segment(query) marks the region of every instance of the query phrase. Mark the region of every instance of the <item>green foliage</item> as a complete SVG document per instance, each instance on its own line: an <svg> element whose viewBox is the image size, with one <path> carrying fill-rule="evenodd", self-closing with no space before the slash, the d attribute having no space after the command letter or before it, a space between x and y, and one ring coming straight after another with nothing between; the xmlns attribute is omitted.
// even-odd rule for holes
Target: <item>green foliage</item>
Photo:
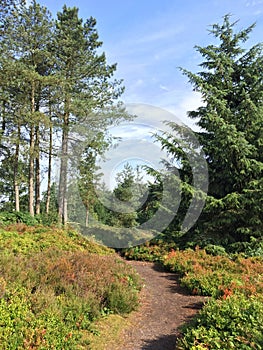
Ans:
<svg viewBox="0 0 263 350"><path fill-rule="evenodd" d="M227 255L227 254L224 247L223 247L219 245L207 244L209 245L206 245L204 249L205 249L206 253L212 255L217 256L219 255L223 256Z"/></svg>
<svg viewBox="0 0 263 350"><path fill-rule="evenodd" d="M68 349L68 350L76 348L80 340L80 333L73 329L72 326L62 318L53 310L49 308L39 314L35 314L32 310L33 305L32 302L28 296L28 290L22 287L13 286L12 291L7 291L4 297L0 299L0 321L1 327L0 332L1 346L5 349L11 350L18 349L27 349L31 348L44 349L50 348L59 349Z"/></svg>
<svg viewBox="0 0 263 350"><path fill-rule="evenodd" d="M74 231L71 230L53 229L42 226L33 227L29 227L23 224L19 224L15 225L11 225L4 229L0 229L0 249L3 253L10 252L17 254L21 254L30 255L36 252L44 251L50 248L68 251L86 251L91 253L95 253L103 255L106 254L112 254L114 251L107 248L93 243Z"/></svg>
<svg viewBox="0 0 263 350"><path fill-rule="evenodd" d="M226 350L233 349L262 349L263 343L263 307L262 298L254 297L247 298L241 295L232 296L223 300L210 300L196 317L186 326L182 328L183 336L178 340L176 349L180 350L193 349L199 350L204 349L222 349Z"/></svg>
<svg viewBox="0 0 263 350"><path fill-rule="evenodd" d="M195 73L182 69L183 74L187 76L195 91L200 93L203 104L194 111L188 111L188 116L197 120L197 125L201 128L201 132L195 132L195 138L190 136L186 129L173 122L167 122L171 130L154 136L160 142L164 150L168 153L170 161L165 163L167 169L177 175L181 182L181 201L175 217L165 232L168 236L177 238L180 226L189 210L189 206L195 195L200 199L204 199L205 193L198 193L193 182L193 170L196 166L205 175L205 167L201 164L200 159L205 159L207 163L209 176L209 183L208 194L205 207L196 224L181 240L187 246L193 247L198 244L204 248L209 244L223 246L229 252L229 244L237 242L250 242L250 237L261 238L263 227L262 207L263 203L263 183L262 179L263 163L262 134L263 114L262 63L263 65L262 43L257 44L248 49L248 39L255 25L251 25L247 29L236 30L237 22L231 22L231 15L225 15L222 23L211 26L210 33L213 37L213 42L205 47L196 46L196 50L202 56L201 70ZM160 204L162 199L162 189L161 182L157 181L150 189L150 195L140 218L149 218Z"/></svg>
<svg viewBox="0 0 263 350"><path fill-rule="evenodd" d="M197 124L203 129L196 135L205 153L209 169L209 193L205 210L199 220L198 229L208 236L213 236L214 233L223 232L223 236L230 237L235 241L249 241L250 236L259 237L262 233L262 193L263 189L262 174L263 167L262 150L262 124L263 120L262 91L262 72L260 68L263 62L262 47L261 42L248 49L243 46L248 40L255 24L239 31L235 30L237 22L231 22L231 17L226 14L222 24L214 24L210 31L216 42L206 47L195 47L204 59L201 65L202 70L196 74L183 70L195 90L201 93L204 104L195 111L189 111L189 117L198 118Z"/></svg>
<svg viewBox="0 0 263 350"><path fill-rule="evenodd" d="M231 293L242 293L246 295L250 295L263 292L263 281L261 277L263 273L263 263L262 259L256 258L252 258L246 259L240 256L233 260L226 256L219 256L208 255L205 250L196 249L195 251L189 249L184 251L173 250L163 258L163 265L170 270L180 274L180 281L183 286L187 287L190 292L201 295L212 296L217 298L224 295L225 291Z"/></svg>
<svg viewBox="0 0 263 350"><path fill-rule="evenodd" d="M123 256L127 259L136 260L149 261L162 262L165 255L172 249L176 249L176 244L172 242L170 243L165 242L161 240L152 240L154 241L147 242L144 244L129 248L122 251Z"/></svg>
<svg viewBox="0 0 263 350"><path fill-rule="evenodd" d="M243 256L248 257L257 257L255 256L263 257L263 242L262 238L256 238L252 236L249 242L236 242L230 245L229 250L233 254L237 253L241 253Z"/></svg>
<svg viewBox="0 0 263 350"><path fill-rule="evenodd" d="M0 39L1 46L0 65L0 146L1 154L0 177L0 207L5 210L29 210L32 216L40 213L40 173L44 168L41 161L48 156L48 189L42 204L42 211L57 211L59 205L61 217L62 201L64 201L68 170L65 151L68 147L68 136L74 126L73 134L78 132L76 125L82 128L80 140L84 138L91 151L95 149L102 149L107 142L106 127L128 117L121 103L115 103L124 90L121 80L114 79L116 64L107 64L106 55L100 51L102 43L99 39L95 19L91 17L84 21L79 15L77 7L70 8L65 5L55 20L46 7L40 5L34 0L28 4L23 0L5 0L0 9L1 34ZM61 135L61 173L59 184L59 196L51 198L50 187L53 159L58 153L57 147L52 140L57 134ZM86 201L82 192L84 203L92 200L86 190ZM47 208L43 208L43 202L47 203ZM94 167L88 171L93 171Z"/></svg>
<svg viewBox="0 0 263 350"><path fill-rule="evenodd" d="M113 209L111 217L109 221L109 225L120 227L125 227L130 228L138 225L138 208L140 208L142 199L147 186L141 182L143 178L141 174L139 167L133 168L128 162L124 166L123 170L116 175L116 180L117 184L113 191L113 194L116 199L112 207Z"/></svg>
<svg viewBox="0 0 263 350"><path fill-rule="evenodd" d="M101 244L118 249L129 246L133 246L135 244L139 244L143 241L146 241L150 239L154 236L154 232L147 230L141 230L132 227L130 228L114 227L106 225L99 224L94 224L87 228L85 227L80 227L81 233L85 236L89 237L90 239L95 241Z"/></svg>
<svg viewBox="0 0 263 350"><path fill-rule="evenodd" d="M25 212L1 212L0 215L0 223L6 225L18 223L22 223L29 226L33 226L39 224L40 220L39 222L38 218L32 217L29 213Z"/></svg>
<svg viewBox="0 0 263 350"><path fill-rule="evenodd" d="M205 304L202 310L195 316L193 320L186 324L181 329L181 335L178 340L176 349L226 349L262 349L263 341L262 331L263 292L263 262L262 258L245 258L240 255L236 255L234 260L226 256L220 255L215 256L214 254L218 247L210 246L212 250L213 255L209 255L205 250L196 249L195 251L190 249L183 251L173 250L163 258L163 265L170 270L179 273L181 285L186 287L192 293L212 297Z"/></svg>
<svg viewBox="0 0 263 350"><path fill-rule="evenodd" d="M79 349L87 347L86 334L94 331L93 322L97 318L105 315L107 309L107 314L116 313L122 314L129 312L135 308L138 302L138 292L141 286L139 277L132 269L114 254L110 249L95 245L73 231L53 230L43 227L29 227L21 224L11 227L13 231L0 230L0 334L1 346L5 349ZM20 232L14 231L15 227L20 229Z"/></svg>

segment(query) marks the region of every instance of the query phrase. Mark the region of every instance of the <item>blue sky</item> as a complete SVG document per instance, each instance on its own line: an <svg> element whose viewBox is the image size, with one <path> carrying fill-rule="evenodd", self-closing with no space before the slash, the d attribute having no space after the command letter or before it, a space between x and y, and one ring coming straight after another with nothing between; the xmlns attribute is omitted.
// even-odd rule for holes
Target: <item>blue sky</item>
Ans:
<svg viewBox="0 0 263 350"><path fill-rule="evenodd" d="M263 0L164 0L160 1L134 0L98 0L94 1L88 0L39 0L41 4L46 6L54 15L61 10L64 3L71 7L75 6L79 8L81 17L85 19L93 15L97 20L97 27L100 38L103 42L103 49L106 53L109 63L118 63L116 77L123 78L126 89L122 99L127 103L145 103L164 108L174 113L181 119L185 119L186 111L200 106L200 98L192 92L191 85L187 82L187 78L179 71L178 66L194 71L198 70L198 65L201 59L199 54L194 50L194 45L208 45L212 39L208 32L209 25L221 22L223 16L228 13L233 14L233 20L240 20L237 26L238 29L244 28L257 21L257 25L251 36L250 44L263 41Z"/></svg>

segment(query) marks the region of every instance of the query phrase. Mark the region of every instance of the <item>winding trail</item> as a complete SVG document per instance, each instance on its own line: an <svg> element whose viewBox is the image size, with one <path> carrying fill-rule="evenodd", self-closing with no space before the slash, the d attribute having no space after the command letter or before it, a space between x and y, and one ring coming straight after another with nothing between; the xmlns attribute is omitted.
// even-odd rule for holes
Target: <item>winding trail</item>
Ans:
<svg viewBox="0 0 263 350"><path fill-rule="evenodd" d="M119 345L113 350L176 350L176 340L179 333L178 327L193 317L200 309L205 299L204 297L189 295L178 283L178 275L166 271L161 267L155 264L147 262L129 261L127 263L133 266L142 277L145 285L141 294L141 306L138 311L134 312L131 316L131 326L123 332Z"/></svg>

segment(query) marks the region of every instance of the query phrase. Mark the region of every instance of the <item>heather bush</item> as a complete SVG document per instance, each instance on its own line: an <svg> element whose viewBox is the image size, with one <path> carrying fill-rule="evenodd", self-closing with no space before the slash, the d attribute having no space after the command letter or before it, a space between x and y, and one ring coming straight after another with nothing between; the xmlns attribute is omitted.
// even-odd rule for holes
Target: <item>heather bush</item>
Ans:
<svg viewBox="0 0 263 350"><path fill-rule="evenodd" d="M94 330L93 321L100 317L113 312L121 314L129 312L137 306L140 283L138 275L126 264L109 249L98 246L88 241L72 231L55 230L51 231L41 227L24 230L21 225L20 232L8 231L1 230L0 241L0 340L2 349L85 349L88 345L83 335Z"/></svg>
<svg viewBox="0 0 263 350"><path fill-rule="evenodd" d="M11 251L15 254L31 255L37 252L43 251L50 248L55 249L60 249L66 251L86 251L93 253L104 255L113 253L114 251L101 245L94 244L92 241L85 238L73 230L65 230L54 228L48 228L43 226L29 227L21 223L7 226L7 227L0 229L0 251L6 253Z"/></svg>
<svg viewBox="0 0 263 350"><path fill-rule="evenodd" d="M23 349L67 349L69 350L75 348L80 340L81 336L80 332L72 329L72 325L65 321L58 312L54 312L50 307L37 314L32 311L32 302L28 296L28 290L25 288L13 285L9 287L13 290L7 290L5 296L0 299L0 333L1 347L6 350Z"/></svg>
<svg viewBox="0 0 263 350"><path fill-rule="evenodd" d="M223 295L225 289L241 292L249 296L250 295L263 292L263 261L259 258L244 258L239 256L234 260L224 256L213 256L206 253L206 251L197 248L195 251L189 249L184 251L174 250L164 257L163 263L165 267L171 271L179 273L180 277L180 281L182 285L188 288L191 293L196 294L216 297L217 298Z"/></svg>
<svg viewBox="0 0 263 350"><path fill-rule="evenodd" d="M164 266L170 270L179 273L179 279L181 284L186 287L193 294L212 296L197 316L188 324L181 328L182 334L178 341L176 349L182 350L221 349L262 349L263 347L263 272L263 263L262 258L257 257L245 258L241 255L236 255L234 260L226 256L215 256L207 254L206 250L197 248L196 250L172 251L166 255L163 261Z"/></svg>

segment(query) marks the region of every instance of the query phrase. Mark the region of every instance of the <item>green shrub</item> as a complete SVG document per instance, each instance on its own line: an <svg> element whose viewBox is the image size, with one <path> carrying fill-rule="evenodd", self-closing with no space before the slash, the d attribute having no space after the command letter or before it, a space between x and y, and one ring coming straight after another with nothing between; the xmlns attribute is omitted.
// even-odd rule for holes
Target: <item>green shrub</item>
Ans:
<svg viewBox="0 0 263 350"><path fill-rule="evenodd" d="M86 251L103 255L108 254L112 254L114 251L108 248L96 244L85 238L76 232L71 230L65 230L54 228L48 228L43 226L29 227L24 224L15 224L7 226L4 230L0 228L0 251L4 251L5 253L10 252L17 254L21 254L30 255L50 248L59 249L67 251Z"/></svg>
<svg viewBox="0 0 263 350"><path fill-rule="evenodd" d="M193 294L201 295L206 296L212 296L217 298L223 295L223 290L227 288L231 288L233 281L233 276L226 271L222 270L215 271L204 271L204 273L194 274L196 273L186 273L185 276L181 277L180 281L181 285L185 287Z"/></svg>
<svg viewBox="0 0 263 350"><path fill-rule="evenodd" d="M64 322L64 320L53 312L49 312L49 310L36 315L32 311L32 307L30 299L28 297L28 292L25 288L13 286L12 291L8 291L3 298L0 299L0 334L1 348L6 350L27 349L66 349L71 350L76 346L80 338L80 334L73 331L71 326Z"/></svg>
<svg viewBox="0 0 263 350"><path fill-rule="evenodd" d="M172 249L176 249L176 244L172 242L165 242L161 240L154 240L150 242L146 242L145 244L136 246L131 248L125 249L122 251L122 255L127 259L138 260L147 261L151 261L155 262L162 261L164 256Z"/></svg>
<svg viewBox="0 0 263 350"><path fill-rule="evenodd" d="M121 314L125 314L130 312L135 309L138 305L137 289L133 289L133 290L132 294L128 287L126 286L130 283L127 283L128 279L128 278L123 277L120 281L117 281L110 286L108 291L107 294L107 300L106 304L108 309L115 313Z"/></svg>
<svg viewBox="0 0 263 350"><path fill-rule="evenodd" d="M178 341L176 349L180 350L209 349L220 349L224 350L235 349L262 349L263 345L263 300L256 297L247 298L243 295L234 295L221 300L217 300L211 299L194 319L187 325L182 328L183 336Z"/></svg>
<svg viewBox="0 0 263 350"><path fill-rule="evenodd" d="M197 248L195 251L189 249L184 251L174 250L164 257L163 262L164 266L171 271L176 272L180 274L180 281L191 293L196 294L216 297L217 298L223 295L226 289L233 291L241 292L247 296L263 292L263 261L259 258L245 258L238 256L233 260L224 256L214 256L207 254L205 250Z"/></svg>
<svg viewBox="0 0 263 350"><path fill-rule="evenodd" d="M3 212L1 213L0 214L0 223L6 225L18 223L23 223L29 226L31 226L39 224L40 220L36 217L32 217L28 212Z"/></svg>
<svg viewBox="0 0 263 350"><path fill-rule="evenodd" d="M227 256L227 254L224 247L222 246L210 244L209 244L204 247L204 248L207 254L209 254L215 256Z"/></svg>
<svg viewBox="0 0 263 350"><path fill-rule="evenodd" d="M51 230L41 226L28 228L19 223L18 227L21 232L13 231L15 226L12 226L12 231L0 230L0 338L1 348L9 350L24 349L76 349L87 348L86 334L94 331L93 321L97 318L114 312L122 314L132 311L137 305L140 286L140 279L133 269L118 257L109 249L90 242L73 231Z"/></svg>
<svg viewBox="0 0 263 350"><path fill-rule="evenodd" d="M0 224L5 225L15 224L18 223L22 223L28 226L35 226L39 224L45 225L46 226L50 226L54 225L58 223L58 217L57 213L54 212L49 214L44 213L42 214L36 215L33 217L27 212L4 212L0 213Z"/></svg>
<svg viewBox="0 0 263 350"><path fill-rule="evenodd" d="M262 237L257 238L253 237L250 237L250 241L248 242L236 242L230 245L229 247L229 251L233 254L241 254L246 257L263 257L263 241Z"/></svg>

